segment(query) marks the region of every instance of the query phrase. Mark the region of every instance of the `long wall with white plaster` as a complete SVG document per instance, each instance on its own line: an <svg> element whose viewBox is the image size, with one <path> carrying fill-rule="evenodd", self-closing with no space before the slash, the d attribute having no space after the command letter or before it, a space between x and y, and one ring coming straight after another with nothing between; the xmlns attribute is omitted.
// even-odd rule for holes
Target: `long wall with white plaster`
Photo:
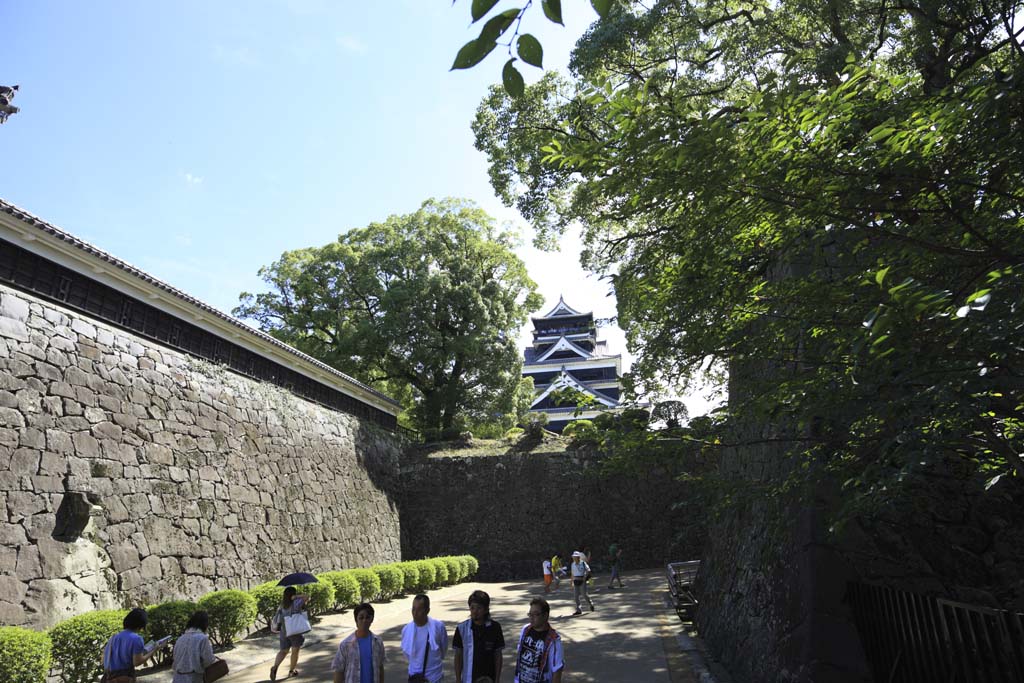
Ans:
<svg viewBox="0 0 1024 683"><path fill-rule="evenodd" d="M0 285L0 624L48 626L70 615L98 608L147 604L174 597L197 598L210 590L250 585L295 570L322 571L398 560L400 555L398 507L391 494L399 466L395 437L354 417L299 398L279 387L257 382L12 289Z"/></svg>

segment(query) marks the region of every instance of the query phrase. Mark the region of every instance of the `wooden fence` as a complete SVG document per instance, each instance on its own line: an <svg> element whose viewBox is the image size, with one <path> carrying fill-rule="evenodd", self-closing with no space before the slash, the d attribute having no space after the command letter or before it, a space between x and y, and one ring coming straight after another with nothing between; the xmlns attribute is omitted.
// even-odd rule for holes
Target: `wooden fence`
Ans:
<svg viewBox="0 0 1024 683"><path fill-rule="evenodd" d="M971 605L871 584L849 582L845 599L851 607L866 655L876 683L1024 683L1024 614Z"/></svg>

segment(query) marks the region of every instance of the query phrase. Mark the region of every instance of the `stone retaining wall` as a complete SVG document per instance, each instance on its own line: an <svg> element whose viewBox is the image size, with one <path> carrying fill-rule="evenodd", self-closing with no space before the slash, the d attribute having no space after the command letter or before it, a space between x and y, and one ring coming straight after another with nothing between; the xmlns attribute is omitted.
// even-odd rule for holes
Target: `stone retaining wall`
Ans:
<svg viewBox="0 0 1024 683"><path fill-rule="evenodd" d="M298 398L283 389L249 379L11 289L0 286L0 623L46 627L72 614L99 608L151 603L173 597L197 598L213 589L244 586L293 570L320 571L399 560L399 516L393 495L399 462L395 437L352 417Z"/></svg>
<svg viewBox="0 0 1024 683"><path fill-rule="evenodd" d="M596 453L571 451L558 453L513 453L495 456L443 457L409 453L402 465L402 555L407 558L469 553L481 560L480 580L541 579L541 560L556 551L566 555L583 544L589 545L595 569L602 570L607 561L607 547L616 541L622 549L625 568L662 567L667 561L699 558L705 534L705 514L688 486L675 480L674 473L662 468L612 473L602 472L604 457Z"/></svg>

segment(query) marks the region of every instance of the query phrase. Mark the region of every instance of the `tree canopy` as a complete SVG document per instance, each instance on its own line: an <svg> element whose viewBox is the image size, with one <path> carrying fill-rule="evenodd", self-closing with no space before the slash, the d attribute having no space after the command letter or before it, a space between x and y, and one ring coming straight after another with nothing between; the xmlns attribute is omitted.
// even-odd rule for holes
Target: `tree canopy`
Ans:
<svg viewBox="0 0 1024 683"><path fill-rule="evenodd" d="M838 0L722 3L715 0L657 0L617 4L580 39L571 58L571 79L549 73L515 98L496 86L482 102L473 125L478 147L489 156L491 181L503 201L518 208L549 241L574 221L583 226L589 267L613 274L620 324L637 359L632 372L640 383L692 378L711 358L729 365L731 420L768 424L762 437L792 439L793 452L816 454L842 473L849 488L868 493L937 456L956 452L994 478L1014 469L1022 476L1024 336L1024 56L1021 41L1023 2ZM794 426L789 438L769 428L782 423Z"/></svg>
<svg viewBox="0 0 1024 683"><path fill-rule="evenodd" d="M348 231L327 245L289 251L258 272L270 289L258 294L243 293L234 314L257 322L263 330L315 358L403 400L413 424L433 439L459 429L465 419L485 421L513 409L520 396L521 361L517 341L518 330L542 303L522 261L514 254L515 236L498 230L492 218L469 202L456 200L427 200L415 214L391 216L383 222Z"/></svg>

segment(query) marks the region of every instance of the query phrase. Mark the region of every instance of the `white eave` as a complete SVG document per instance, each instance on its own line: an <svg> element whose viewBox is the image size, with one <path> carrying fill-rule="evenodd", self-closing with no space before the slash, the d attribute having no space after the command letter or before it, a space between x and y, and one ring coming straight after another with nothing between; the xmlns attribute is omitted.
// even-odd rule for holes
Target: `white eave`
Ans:
<svg viewBox="0 0 1024 683"><path fill-rule="evenodd" d="M578 346L563 336L555 343L541 356L533 361L538 363L543 362L548 359L552 355L560 351L570 351L577 354L583 360L592 358L592 353Z"/></svg>
<svg viewBox="0 0 1024 683"><path fill-rule="evenodd" d="M588 395L592 396L597 400L608 407L617 407L618 403L604 396L596 394L585 385L574 378L563 370L562 373L556 378L552 382L545 391L535 398L531 405L531 409L553 392L566 387L570 387Z"/></svg>
<svg viewBox="0 0 1024 683"><path fill-rule="evenodd" d="M265 358L392 415L397 415L401 408L396 401L347 375L240 321L51 224L5 201L0 198L0 236L24 249L113 288Z"/></svg>
<svg viewBox="0 0 1024 683"><path fill-rule="evenodd" d="M584 312L577 311L566 304L561 294L559 300L554 308L542 317L547 318L559 316L567 316L584 315Z"/></svg>

